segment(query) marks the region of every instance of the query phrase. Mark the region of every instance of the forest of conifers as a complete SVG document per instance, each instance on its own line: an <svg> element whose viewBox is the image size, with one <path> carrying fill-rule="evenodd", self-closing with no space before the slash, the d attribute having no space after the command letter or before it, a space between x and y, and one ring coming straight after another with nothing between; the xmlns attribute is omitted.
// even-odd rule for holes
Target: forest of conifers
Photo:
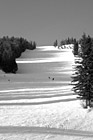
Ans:
<svg viewBox="0 0 93 140"><path fill-rule="evenodd" d="M34 40L34 42L30 41L30 42L25 39L21 37L20 38L16 37L7 37L9 36L0 38L0 69L7 73L17 73L15 72L19 69L18 68L16 61L16 58L20 57L22 53L23 52L27 49L28 49L32 50L36 48L36 44Z"/></svg>

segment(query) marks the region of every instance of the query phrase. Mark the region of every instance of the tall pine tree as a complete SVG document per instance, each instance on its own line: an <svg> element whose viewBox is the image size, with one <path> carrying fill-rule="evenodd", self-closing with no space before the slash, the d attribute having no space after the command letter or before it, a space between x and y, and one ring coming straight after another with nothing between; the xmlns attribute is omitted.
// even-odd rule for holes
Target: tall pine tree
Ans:
<svg viewBox="0 0 93 140"><path fill-rule="evenodd" d="M73 89L75 93L75 94L79 95L79 98L84 101L86 102L84 103L86 103L84 107L87 108L88 106L91 107L91 101L93 97L93 41L91 37L89 35L88 38L85 34L82 36L81 43L81 52L79 58L78 56L78 60L77 58L75 62L76 64L75 69L75 73L72 78L74 79L72 81L74 85Z"/></svg>

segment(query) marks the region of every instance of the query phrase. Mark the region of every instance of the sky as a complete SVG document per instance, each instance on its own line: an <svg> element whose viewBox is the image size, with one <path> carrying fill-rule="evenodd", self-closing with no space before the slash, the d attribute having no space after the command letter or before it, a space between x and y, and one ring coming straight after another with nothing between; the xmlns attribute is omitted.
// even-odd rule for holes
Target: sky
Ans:
<svg viewBox="0 0 93 140"><path fill-rule="evenodd" d="M84 32L89 35L93 37L93 0L0 0L0 37L9 35L7 36L23 37L30 41L36 41L37 45L53 45L54 41L57 39L60 44L60 41L69 37L75 37L76 39L80 39Z"/></svg>

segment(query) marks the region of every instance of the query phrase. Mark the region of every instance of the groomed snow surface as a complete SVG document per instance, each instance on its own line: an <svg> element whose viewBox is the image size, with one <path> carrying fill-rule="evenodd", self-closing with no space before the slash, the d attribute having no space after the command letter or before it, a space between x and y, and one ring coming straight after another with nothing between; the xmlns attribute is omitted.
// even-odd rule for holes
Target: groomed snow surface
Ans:
<svg viewBox="0 0 93 140"><path fill-rule="evenodd" d="M0 140L69 140L93 140L93 109L83 109L81 106L81 101L77 100L76 95L73 95L72 86L70 85L71 81L71 74L73 73L72 66L74 63L74 57L72 53L72 50L68 49L60 50L51 46L44 46L37 49L33 51L31 57L28 57L29 53L28 51L26 56L25 54L19 59L17 61L19 65L19 72L23 69L28 72L27 67L33 69L35 70L28 73L17 73L16 75L0 73L1 78L0 85ZM61 62L62 64L66 63L62 69L61 73ZM36 53L41 55L35 57ZM38 65L41 63L42 67ZM58 67L60 70L57 71ZM53 79L54 76L54 81Z"/></svg>

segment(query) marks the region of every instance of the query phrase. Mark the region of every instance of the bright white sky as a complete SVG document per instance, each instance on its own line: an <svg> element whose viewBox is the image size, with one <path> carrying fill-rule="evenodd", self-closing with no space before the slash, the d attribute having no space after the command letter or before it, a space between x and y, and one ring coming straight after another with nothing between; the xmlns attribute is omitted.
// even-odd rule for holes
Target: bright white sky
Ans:
<svg viewBox="0 0 93 140"><path fill-rule="evenodd" d="M0 0L0 36L7 36L5 35L12 36L21 36L26 38L29 40L34 40L36 41L38 45L52 45L55 40L58 39L58 41L62 41L60 40L69 37L74 37L79 38L82 36L83 32L85 32L90 35L93 36L93 0Z"/></svg>

